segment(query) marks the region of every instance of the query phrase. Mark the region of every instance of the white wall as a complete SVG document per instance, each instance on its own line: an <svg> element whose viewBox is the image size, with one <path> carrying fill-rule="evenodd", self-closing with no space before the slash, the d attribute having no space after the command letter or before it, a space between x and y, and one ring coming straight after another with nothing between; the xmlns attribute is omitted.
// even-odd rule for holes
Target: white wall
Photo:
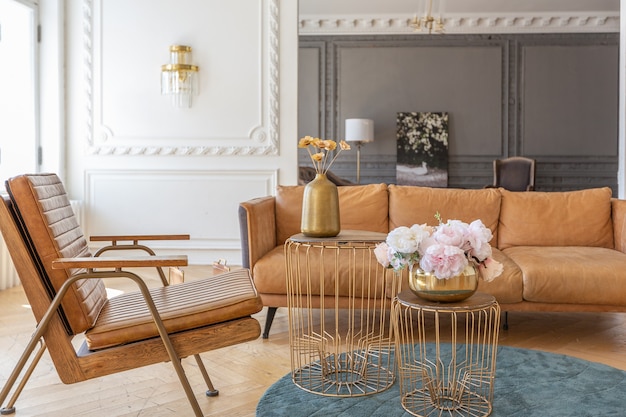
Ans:
<svg viewBox="0 0 626 417"><path fill-rule="evenodd" d="M250 198L272 194L277 184L295 184L297 174L296 139L297 103L297 3L289 0L233 0L229 1L185 0L85 0L66 2L66 108L67 120L66 185L71 198L83 201L87 212L85 234L190 233L191 241L161 244L162 252L190 254L190 263L208 263L225 257L232 265L241 263L239 247L238 203ZM173 43L193 46L193 63L200 67L200 93L189 110L172 107L168 98L160 95L160 67L169 61L168 47Z"/></svg>

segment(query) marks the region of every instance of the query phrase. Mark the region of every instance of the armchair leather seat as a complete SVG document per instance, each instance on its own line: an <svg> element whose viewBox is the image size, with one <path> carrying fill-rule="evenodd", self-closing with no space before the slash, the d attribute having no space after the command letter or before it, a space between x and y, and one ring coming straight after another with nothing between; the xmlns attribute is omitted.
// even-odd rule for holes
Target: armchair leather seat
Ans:
<svg viewBox="0 0 626 417"><path fill-rule="evenodd" d="M256 313L263 307L254 287L248 270L242 269L194 281L187 282L183 285L173 285L151 289L150 293L168 333L174 333L203 326L224 322ZM113 297L103 307L94 326L85 333L85 339L89 350L96 350L159 336L158 330L141 294L137 291Z"/></svg>

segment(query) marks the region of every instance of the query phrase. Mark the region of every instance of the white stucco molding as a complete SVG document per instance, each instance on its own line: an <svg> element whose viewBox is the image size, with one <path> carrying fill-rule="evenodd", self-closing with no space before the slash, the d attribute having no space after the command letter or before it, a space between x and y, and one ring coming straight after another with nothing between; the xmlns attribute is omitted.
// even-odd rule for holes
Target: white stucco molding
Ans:
<svg viewBox="0 0 626 417"><path fill-rule="evenodd" d="M518 33L596 33L619 32L620 21L618 13L596 12L598 13L536 14L474 14L456 15L452 14L444 16L445 34L479 34ZM414 16L371 15L365 16L349 16L345 15L331 16L305 16L299 20L299 35L329 35L408 34L423 35L429 32L416 31L409 25Z"/></svg>
<svg viewBox="0 0 626 417"><path fill-rule="evenodd" d="M260 57L261 79L259 87L260 100L258 104L259 122L248 127L247 131L226 136L200 132L192 137L158 137L154 132L139 136L128 135L107 124L103 119L102 108L103 88L100 75L102 68L101 46L102 38L102 22L100 22L103 0L83 0L83 23L84 89L86 108L86 146L88 154L97 155L161 156L166 155L189 156L201 156L226 155L241 156L278 155L280 150L280 105L279 101L280 65L280 0L262 0L259 7L261 20L258 44Z"/></svg>

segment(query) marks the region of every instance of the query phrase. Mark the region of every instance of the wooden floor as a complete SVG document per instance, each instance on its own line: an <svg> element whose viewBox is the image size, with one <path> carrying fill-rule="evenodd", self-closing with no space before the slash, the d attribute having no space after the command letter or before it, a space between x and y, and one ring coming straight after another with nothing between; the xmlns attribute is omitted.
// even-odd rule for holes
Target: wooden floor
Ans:
<svg viewBox="0 0 626 417"><path fill-rule="evenodd" d="M88 416L92 417L137 416L188 416L193 415L174 371L169 362L72 385L65 385L60 382L49 357L45 354L18 401L16 417L41 416ZM269 340L262 339L202 355L216 388L220 389L220 396L213 398L205 397L202 379L192 359L183 362L205 416L254 416L257 402L268 387L290 371L287 316L285 309L278 309ZM500 332L500 344L565 354L609 365L626 370L626 314L601 313L510 313L509 318L509 330ZM21 287L0 291L0 383L3 384L29 338L35 324ZM210 273L210 268L187 267L185 279L194 279ZM118 280L110 280L106 285L112 289L126 291L133 287ZM263 326L265 320L265 309L256 316ZM158 281L153 277L148 277L151 284L158 285Z"/></svg>

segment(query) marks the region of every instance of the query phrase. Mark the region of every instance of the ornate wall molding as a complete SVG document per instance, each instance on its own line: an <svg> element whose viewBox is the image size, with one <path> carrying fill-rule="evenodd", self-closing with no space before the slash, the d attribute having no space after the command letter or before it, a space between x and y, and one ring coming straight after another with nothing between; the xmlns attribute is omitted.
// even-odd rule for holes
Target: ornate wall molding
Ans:
<svg viewBox="0 0 626 417"><path fill-rule="evenodd" d="M445 15L445 34L470 34L479 33L483 34L510 33L584 33L619 32L619 12L586 14L579 13L557 14L518 14L452 15ZM409 24L414 16L343 16L302 16L300 23L300 35L345 35L390 34L427 34L427 32L414 31Z"/></svg>
<svg viewBox="0 0 626 417"><path fill-rule="evenodd" d="M239 156L260 155L264 156L279 155L280 104L279 94L280 72L280 0L262 0L258 6L261 20L258 44L262 74L259 88L260 101L257 106L261 123L247 128L247 133L215 134L200 132L193 137L159 137L155 134L148 134L140 136L119 132L104 122L102 113L104 88L102 84L102 21L102 5L105 0L83 0L84 91L86 106L86 147L89 154L98 155L161 156L165 155L184 156L207 156L228 155Z"/></svg>

